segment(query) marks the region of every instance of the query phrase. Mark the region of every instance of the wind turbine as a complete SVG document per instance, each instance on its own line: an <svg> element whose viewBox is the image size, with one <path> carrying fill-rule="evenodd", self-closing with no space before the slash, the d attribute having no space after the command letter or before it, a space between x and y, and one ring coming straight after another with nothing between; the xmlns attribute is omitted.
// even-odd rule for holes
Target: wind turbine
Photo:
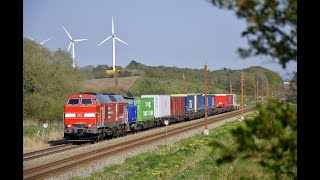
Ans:
<svg viewBox="0 0 320 180"><path fill-rule="evenodd" d="M50 38L43 41L39 43L40 42L38 42L28 35L27 35L29 39L30 39L36 42L40 45L42 46L43 44L53 38L54 37L50 37Z"/></svg>
<svg viewBox="0 0 320 180"><path fill-rule="evenodd" d="M114 29L113 16L112 17L112 35L103 40L100 44L97 45L99 46L104 43L104 42L108 40L112 37L113 43L113 70L115 70L115 39L127 45L128 45L128 44L117 37L116 36L114 33Z"/></svg>
<svg viewBox="0 0 320 180"><path fill-rule="evenodd" d="M65 28L66 27L62 26L65 31L70 39L71 41L68 47L68 52L72 44L72 50L73 54L72 52L73 63L73 67L75 67L75 59L74 46L75 42L81 42L79 41L89 40L87 39L72 39L72 37L71 36Z"/></svg>

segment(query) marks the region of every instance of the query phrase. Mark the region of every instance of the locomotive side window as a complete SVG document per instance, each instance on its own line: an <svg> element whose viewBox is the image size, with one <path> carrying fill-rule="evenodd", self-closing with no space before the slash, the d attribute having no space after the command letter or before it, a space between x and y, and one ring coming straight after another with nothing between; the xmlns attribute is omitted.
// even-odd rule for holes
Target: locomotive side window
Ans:
<svg viewBox="0 0 320 180"><path fill-rule="evenodd" d="M71 98L70 100L69 98L68 104L74 105L75 104L79 104L79 98Z"/></svg>
<svg viewBox="0 0 320 180"><path fill-rule="evenodd" d="M82 100L82 104L92 104L92 99L90 98L83 98Z"/></svg>

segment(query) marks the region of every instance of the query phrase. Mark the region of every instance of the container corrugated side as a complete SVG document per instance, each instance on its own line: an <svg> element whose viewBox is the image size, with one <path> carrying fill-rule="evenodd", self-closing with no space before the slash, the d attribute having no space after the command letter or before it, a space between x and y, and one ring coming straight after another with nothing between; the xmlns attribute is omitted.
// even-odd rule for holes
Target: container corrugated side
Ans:
<svg viewBox="0 0 320 180"><path fill-rule="evenodd" d="M226 97L226 104L229 105L233 105L233 95L231 94L227 94Z"/></svg>
<svg viewBox="0 0 320 180"><path fill-rule="evenodd" d="M128 122L135 122L137 117L136 106L132 104L127 104L126 107L127 107L128 115Z"/></svg>
<svg viewBox="0 0 320 180"><path fill-rule="evenodd" d="M207 104L208 102L207 106L208 108L212 108L212 95L208 94L207 94ZM201 101L202 109L206 108L205 107L205 94L203 94L202 97L202 103Z"/></svg>
<svg viewBox="0 0 320 180"><path fill-rule="evenodd" d="M185 97L183 96L171 96L170 99L170 104L171 108L169 109L171 109L170 114L171 116L180 114L184 114L185 110L184 111L185 107L185 99L184 101Z"/></svg>
<svg viewBox="0 0 320 180"><path fill-rule="evenodd" d="M210 94L212 97L212 102L211 107L214 108L216 107L215 100L215 95L214 94Z"/></svg>
<svg viewBox="0 0 320 180"><path fill-rule="evenodd" d="M216 107L226 106L226 94L215 94L215 101Z"/></svg>
<svg viewBox="0 0 320 180"><path fill-rule="evenodd" d="M136 98L137 110L137 121L150 120L154 118L154 99L152 98L140 97L142 98Z"/></svg>
<svg viewBox="0 0 320 180"><path fill-rule="evenodd" d="M185 113L190 113L195 111L195 101L194 103L195 98L194 95L187 95L187 97L185 97Z"/></svg>
<svg viewBox="0 0 320 180"><path fill-rule="evenodd" d="M233 94L233 105L236 105L237 103L237 95L235 94Z"/></svg>
<svg viewBox="0 0 320 180"><path fill-rule="evenodd" d="M196 111L203 109L204 105L202 107L202 94L196 94L194 95L195 99L195 106L194 104L195 108L195 112Z"/></svg>

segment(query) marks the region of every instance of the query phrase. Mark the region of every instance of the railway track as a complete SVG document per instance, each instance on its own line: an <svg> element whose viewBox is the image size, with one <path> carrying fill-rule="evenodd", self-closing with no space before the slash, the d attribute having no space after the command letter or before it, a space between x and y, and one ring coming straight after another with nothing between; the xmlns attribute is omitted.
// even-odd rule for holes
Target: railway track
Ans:
<svg viewBox="0 0 320 180"><path fill-rule="evenodd" d="M78 145L66 144L62 144L64 145L59 145L44 149L23 154L23 161L28 161L30 160L39 158L45 156L51 155L55 153L62 152L64 151L73 149L82 147L85 145Z"/></svg>
<svg viewBox="0 0 320 180"><path fill-rule="evenodd" d="M132 149L153 143L157 141L162 141L166 136L163 132L159 132L139 138L134 141L129 140L121 143L109 146L96 150L74 156L35 167L27 169L24 169L23 174L23 179L41 179L48 176L58 173L64 172L79 165L88 163L95 160L107 157L111 155L118 154L128 150ZM196 122L189 121L193 123L176 128L173 128L167 131L167 136L167 137L171 137L177 134L183 133L203 126L203 121L194 121ZM234 111L224 114L219 115L221 116L214 116L208 117L208 124L212 124L225 119L239 115L241 115L241 110L236 110L238 111ZM249 108L244 110L245 113L253 110L253 108ZM63 151L63 149L60 150Z"/></svg>

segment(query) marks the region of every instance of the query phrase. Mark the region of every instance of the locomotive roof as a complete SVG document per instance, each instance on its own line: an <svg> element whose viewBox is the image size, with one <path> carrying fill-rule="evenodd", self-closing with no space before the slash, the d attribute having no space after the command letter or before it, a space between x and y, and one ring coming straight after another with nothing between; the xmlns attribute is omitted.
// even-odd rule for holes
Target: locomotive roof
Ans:
<svg viewBox="0 0 320 180"><path fill-rule="evenodd" d="M123 99L122 95L115 95L105 94L101 94L101 101L104 102L125 102L124 97Z"/></svg>
<svg viewBox="0 0 320 180"><path fill-rule="evenodd" d="M135 97L133 97L123 96L124 99L135 99Z"/></svg>

